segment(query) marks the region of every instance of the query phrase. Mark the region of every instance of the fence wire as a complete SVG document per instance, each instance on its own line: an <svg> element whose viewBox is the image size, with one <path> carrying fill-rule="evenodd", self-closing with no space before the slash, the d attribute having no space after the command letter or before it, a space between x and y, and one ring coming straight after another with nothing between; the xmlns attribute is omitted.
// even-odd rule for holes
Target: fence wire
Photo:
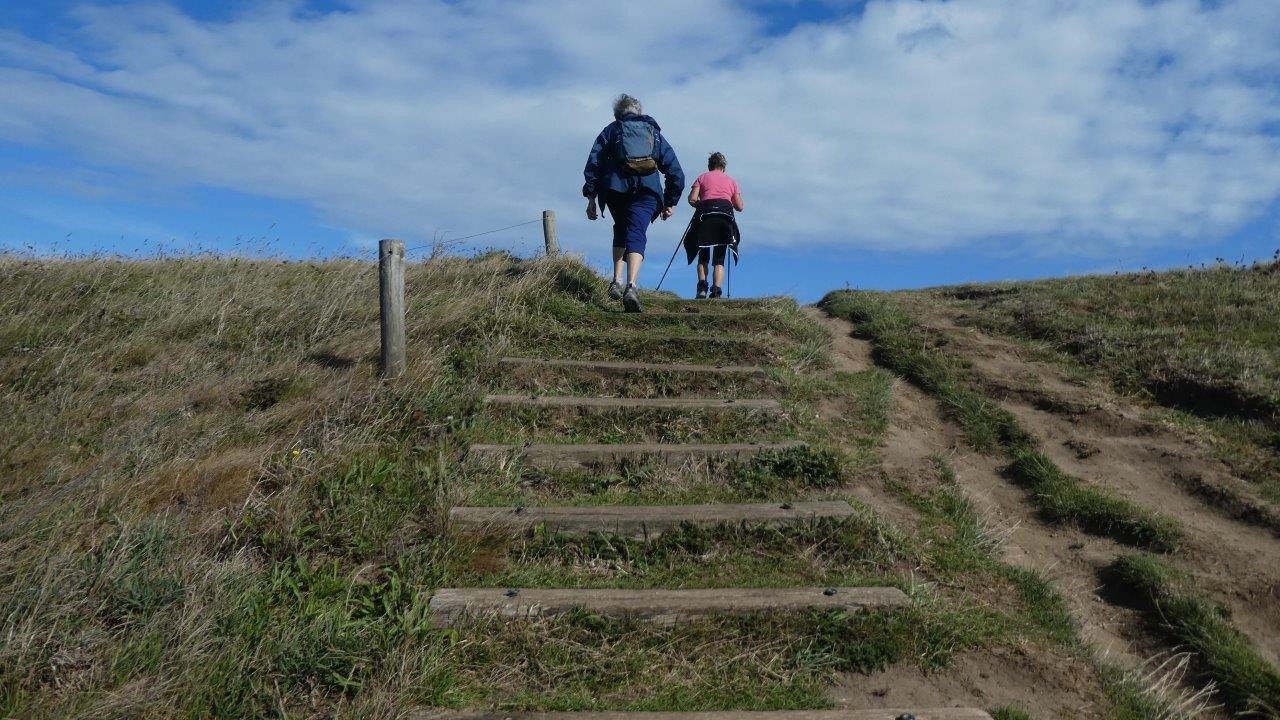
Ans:
<svg viewBox="0 0 1280 720"><path fill-rule="evenodd" d="M471 239L542 222L542 217L536 219L507 226L468 235L456 238L447 239L443 238L437 242L429 243L406 248L406 253L421 250L429 249L434 250L439 247L459 243Z"/></svg>

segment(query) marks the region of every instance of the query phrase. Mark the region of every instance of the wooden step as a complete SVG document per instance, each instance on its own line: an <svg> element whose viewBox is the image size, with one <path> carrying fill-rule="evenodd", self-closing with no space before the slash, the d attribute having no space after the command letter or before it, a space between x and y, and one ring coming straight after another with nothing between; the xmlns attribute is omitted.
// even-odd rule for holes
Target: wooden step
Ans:
<svg viewBox="0 0 1280 720"><path fill-rule="evenodd" d="M763 342L762 338L753 335L733 334L699 334L690 329L685 328L683 332L657 332L647 331L636 336L649 343L676 342L690 342L702 345L728 345ZM565 330L557 331L553 330L546 333L540 337L564 341L583 339L605 342L615 341L620 338L627 339L628 332L610 330L606 332L599 330Z"/></svg>
<svg viewBox="0 0 1280 720"><path fill-rule="evenodd" d="M853 515L853 508L845 501L817 501L817 502L648 506L540 507L455 507L450 510L450 519L461 527L469 529L502 528L517 531L539 526L554 532L604 532L639 538L654 537L669 529L685 524L710 525L724 524L773 525L824 518L844 518Z"/></svg>
<svg viewBox="0 0 1280 720"><path fill-rule="evenodd" d="M787 442L720 444L679 444L657 443L622 444L550 444L528 445L479 444L470 446L467 457L481 461L499 459L519 460L532 467L545 468L560 468L593 465L614 465L627 461L635 461L652 458L666 462L678 462L699 459L718 459L735 460L748 459L763 453L804 447L804 442L788 441Z"/></svg>
<svg viewBox="0 0 1280 720"><path fill-rule="evenodd" d="M701 398L628 398L606 397L582 397L547 395L487 395L483 401L488 405L515 405L531 407L594 409L604 410L621 409L660 409L722 411L757 410L771 412L782 411L778 400L763 398L731 399Z"/></svg>
<svg viewBox="0 0 1280 720"><path fill-rule="evenodd" d="M498 362L509 365L543 367L578 368L599 371L613 371L617 372L636 371L647 371L681 373L701 373L725 375L766 375L765 367L744 365L709 365L674 363L650 363L640 362L526 358L522 357L501 357Z"/></svg>
<svg viewBox="0 0 1280 720"><path fill-rule="evenodd" d="M426 710L410 715L410 720L901 720L905 717L913 717L917 720L993 720L985 710L970 708L887 708L883 709L856 709L809 711L731 711L709 712L549 712Z"/></svg>
<svg viewBox="0 0 1280 720"><path fill-rule="evenodd" d="M777 298L729 298L703 299L674 297L659 295L655 296L641 291L640 296L641 302L663 307L674 305L684 307L717 307L736 308L767 307L771 304L776 304Z"/></svg>
<svg viewBox="0 0 1280 720"><path fill-rule="evenodd" d="M600 614L641 618L661 624L672 624L681 620L711 615L796 611L818 609L841 609L851 611L886 609L907 606L910 601L900 589L888 587L854 587L832 588L810 587L806 588L708 589L680 590L654 589L515 589L493 588L441 588L436 591L429 604L429 613L433 627L459 626L467 617L481 615L512 619L523 619L555 616L577 609L586 609Z"/></svg>
<svg viewBox="0 0 1280 720"><path fill-rule="evenodd" d="M770 322L775 317L770 310L759 307L730 307L717 309L703 305L688 305L675 310L649 310L639 313L629 313L622 311L605 311L599 314L615 320L642 320L646 318L655 318L664 320L677 319L688 319L714 321L730 321L759 320L763 322Z"/></svg>

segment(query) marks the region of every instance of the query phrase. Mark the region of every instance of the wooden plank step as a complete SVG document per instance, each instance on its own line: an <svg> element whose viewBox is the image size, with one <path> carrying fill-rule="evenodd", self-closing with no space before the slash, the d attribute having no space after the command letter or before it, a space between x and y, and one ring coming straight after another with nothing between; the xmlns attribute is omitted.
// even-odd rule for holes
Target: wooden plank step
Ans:
<svg viewBox="0 0 1280 720"><path fill-rule="evenodd" d="M550 407L592 409L666 409L720 411L755 410L774 412L782 411L778 400L763 398L729 399L703 398L632 398L517 395L486 395L484 403L494 405L520 405L532 407Z"/></svg>
<svg viewBox="0 0 1280 720"><path fill-rule="evenodd" d="M550 617L578 609L586 609L602 614L641 618L661 624L672 624L680 620L711 615L796 611L816 609L841 609L851 611L886 609L906 606L911 602L900 589L888 587L852 587L832 588L809 587L805 588L728 588L681 590L657 589L516 589L492 588L440 588L429 602L429 616L434 627L451 627L462 623L469 616L481 615L512 619Z"/></svg>
<svg viewBox="0 0 1280 720"><path fill-rule="evenodd" d="M550 468L591 464L616 464L629 460L639 460L652 457L668 462L702 459L748 459L765 452L774 452L805 446L802 441L765 443L699 444L642 443L636 444L548 444L526 445L484 444L470 445L467 457L480 460L509 458L518 459L532 467Z"/></svg>
<svg viewBox="0 0 1280 720"><path fill-rule="evenodd" d="M714 365L675 363L651 363L641 362L527 358L523 357L500 357L497 362L510 365L527 366L577 368L608 371L645 371L668 372L690 372L694 373L762 375L766 374L765 368L760 366L740 365Z"/></svg>
<svg viewBox="0 0 1280 720"><path fill-rule="evenodd" d="M725 345L758 344L766 342L769 338L763 338L756 335L736 334L696 334L689 329L683 332L661 332L643 331L634 336L652 344L667 342L690 342L702 345ZM550 330L540 337L555 339L561 341L570 341L578 338L608 343L612 341L635 339L625 333L617 334L603 333L599 330L585 331L584 330Z"/></svg>
<svg viewBox="0 0 1280 720"><path fill-rule="evenodd" d="M420 711L410 716L411 720L901 720L904 716L922 720L993 720L986 711L974 708L887 708L883 709L857 709L806 711L732 711L710 712L549 712L431 710Z"/></svg>
<svg viewBox="0 0 1280 720"><path fill-rule="evenodd" d="M625 320L641 320L645 318L676 319L702 319L722 321L727 320L736 321L756 319L763 321L773 320L774 314L764 307L742 307L717 309L710 309L700 306L692 305L690 306L675 306L682 308L674 310L649 310L639 313L629 313L621 311L605 311L600 314L610 319Z"/></svg>
<svg viewBox="0 0 1280 720"><path fill-rule="evenodd" d="M775 304L780 298L729 298L703 299L675 297L660 295L654 296L642 291L640 295L641 302L662 306L674 305L704 307L766 307L771 304Z"/></svg>
<svg viewBox="0 0 1280 720"><path fill-rule="evenodd" d="M542 525L551 531L580 533L603 532L638 538L653 537L683 524L714 525L724 523L756 525L774 525L823 518L844 518L853 515L853 508L845 501L815 501L817 502L646 506L541 507L455 507L450 510L450 519L465 528L474 529L499 527L516 531Z"/></svg>

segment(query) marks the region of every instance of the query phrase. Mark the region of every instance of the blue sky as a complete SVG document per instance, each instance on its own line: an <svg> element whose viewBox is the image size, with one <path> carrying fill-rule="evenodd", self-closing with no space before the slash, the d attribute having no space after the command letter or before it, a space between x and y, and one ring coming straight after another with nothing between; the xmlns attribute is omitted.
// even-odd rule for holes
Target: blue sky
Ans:
<svg viewBox="0 0 1280 720"><path fill-rule="evenodd" d="M1280 4L1269 0L1064 3L1047 0L771 0L584 4L573 0L458 2L87 2L0 2L0 248L137 254L194 249L318 256L364 254L379 237L400 236L416 247L537 218L544 207L558 211L562 244L601 267L608 251L608 226L582 218L580 166L616 92L637 94L660 122L692 179L713 150L724 151L745 195L743 263L733 273L734 295L792 293L808 301L837 286L892 288L1267 258L1280 248L1280 25ZM655 225L642 284L655 285L689 215L684 207L675 220ZM537 224L478 238L458 251L498 247L530 255L542 244ZM673 268L674 289L689 293L692 273L682 265Z"/></svg>

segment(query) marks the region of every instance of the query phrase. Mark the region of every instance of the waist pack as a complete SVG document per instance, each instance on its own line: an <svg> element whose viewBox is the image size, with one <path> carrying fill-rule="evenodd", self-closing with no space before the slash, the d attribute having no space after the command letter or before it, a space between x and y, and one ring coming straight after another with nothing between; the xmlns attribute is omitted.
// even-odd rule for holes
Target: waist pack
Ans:
<svg viewBox="0 0 1280 720"><path fill-rule="evenodd" d="M628 119L620 122L621 129L617 136L615 151L618 168L625 173L638 176L646 176L658 171L658 165L654 158L657 148L657 133L650 123L637 119Z"/></svg>

